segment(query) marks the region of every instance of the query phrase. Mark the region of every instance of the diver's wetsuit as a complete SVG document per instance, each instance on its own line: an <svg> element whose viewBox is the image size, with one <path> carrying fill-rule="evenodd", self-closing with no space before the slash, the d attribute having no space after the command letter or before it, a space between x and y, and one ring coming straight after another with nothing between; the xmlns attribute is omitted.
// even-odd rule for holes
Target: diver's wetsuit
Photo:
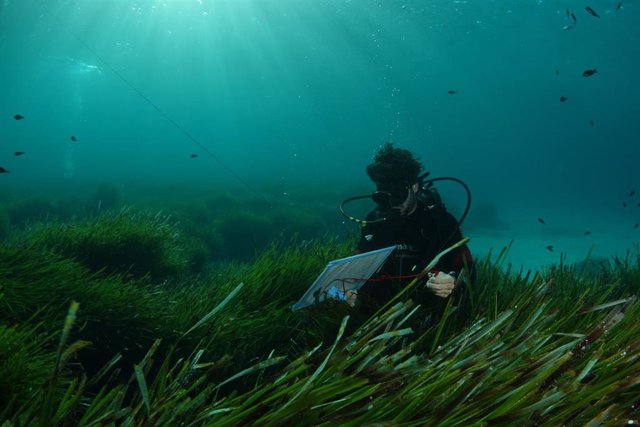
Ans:
<svg viewBox="0 0 640 427"><path fill-rule="evenodd" d="M435 197L421 197L414 212L407 216L393 215L383 222L364 225L356 252L361 253L394 245L398 246L383 267L377 277L385 275L398 276L417 274L440 252L463 238L456 219L448 211L434 190ZM381 304L390 300L409 280L395 280L373 281L366 284L360 289L358 299L365 301L371 298ZM453 271L458 275L466 263L471 269L472 281L475 275L471 253L466 245L449 253L442 258L435 269L447 273ZM389 212L378 207L367 215L366 220L371 221L388 216ZM419 286L422 290L415 296L419 302L424 303L424 299L433 300L434 296L430 291L424 292L424 287Z"/></svg>

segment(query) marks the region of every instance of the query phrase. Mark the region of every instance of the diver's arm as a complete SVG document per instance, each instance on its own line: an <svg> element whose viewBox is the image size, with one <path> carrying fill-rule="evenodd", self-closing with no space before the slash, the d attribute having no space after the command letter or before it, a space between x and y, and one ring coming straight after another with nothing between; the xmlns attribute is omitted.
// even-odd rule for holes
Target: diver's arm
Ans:
<svg viewBox="0 0 640 427"><path fill-rule="evenodd" d="M471 252L467 245L464 245L447 254L441 261L438 266L440 270L448 272L453 271L456 277L460 277L463 269L470 273L469 276L473 282L475 279L475 271L473 259ZM440 229L439 236L442 241L441 246L447 247L461 240L463 236L456 218L443 207L438 213L436 220L440 225ZM449 237L448 241L443 241Z"/></svg>
<svg viewBox="0 0 640 427"><path fill-rule="evenodd" d="M425 284L435 295L444 298L449 297L455 288L461 286L470 279L475 281L475 270L471 253L467 245L462 245L444 256L437 265L437 271L429 275L429 278ZM448 247L463 239L461 231L456 218L448 212L443 205L432 214L438 227L438 234L441 247Z"/></svg>

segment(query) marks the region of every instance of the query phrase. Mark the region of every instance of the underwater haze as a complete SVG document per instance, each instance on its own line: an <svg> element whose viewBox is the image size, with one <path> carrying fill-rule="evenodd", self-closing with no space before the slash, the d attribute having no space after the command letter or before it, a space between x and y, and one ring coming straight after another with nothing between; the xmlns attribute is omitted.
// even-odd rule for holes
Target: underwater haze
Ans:
<svg viewBox="0 0 640 427"><path fill-rule="evenodd" d="M575 262L591 251L606 258L638 245L640 213L639 133L640 0L543 1L473 0L466 1L316 0L76 0L0 0L0 168L0 203L40 191L61 199L83 187L105 183L118 188L154 188L180 195L176 189L210 188L255 193L279 201L295 193L303 205L317 194L336 216L328 219L327 231L356 226L344 223L336 207L346 197L374 189L364 171L380 145L390 141L417 154L433 177L454 176L470 186L474 201L464 229L476 254L513 243L509 256L513 264L534 267L559 260L562 252ZM439 186L451 211L459 216L465 204L464 191L450 183Z"/></svg>

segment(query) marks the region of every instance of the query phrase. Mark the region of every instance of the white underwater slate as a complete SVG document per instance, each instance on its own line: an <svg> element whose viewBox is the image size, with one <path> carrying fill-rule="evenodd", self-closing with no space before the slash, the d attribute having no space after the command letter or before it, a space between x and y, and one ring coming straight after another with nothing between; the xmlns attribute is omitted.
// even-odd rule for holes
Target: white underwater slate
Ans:
<svg viewBox="0 0 640 427"><path fill-rule="evenodd" d="M345 293L349 291L356 291L360 289L372 275L379 270L396 247L396 246L388 247L332 261L328 263L324 270L318 277L297 303L292 306L293 311L331 299L340 300L346 300Z"/></svg>

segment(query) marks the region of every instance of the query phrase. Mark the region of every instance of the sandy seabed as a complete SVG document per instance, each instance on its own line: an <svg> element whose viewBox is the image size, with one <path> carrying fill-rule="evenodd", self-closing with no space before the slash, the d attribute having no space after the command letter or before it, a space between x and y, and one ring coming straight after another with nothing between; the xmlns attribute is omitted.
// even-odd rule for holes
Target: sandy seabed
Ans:
<svg viewBox="0 0 640 427"><path fill-rule="evenodd" d="M552 264L557 264L563 256L568 264L585 260L591 250L591 258L606 258L612 261L614 256L624 257L628 251L635 255L640 249L640 227L635 228L636 220L629 215L590 215L583 212L576 214L575 210L567 209L549 213L544 217L545 224L541 224L537 219L529 214L521 215L517 211L505 217L505 227L501 229L471 229L465 234L472 239L468 245L477 258L491 252L495 258L505 246L511 245L506 257L506 264L511 263L513 268L531 269L535 271ZM552 245L552 250L547 249Z"/></svg>

